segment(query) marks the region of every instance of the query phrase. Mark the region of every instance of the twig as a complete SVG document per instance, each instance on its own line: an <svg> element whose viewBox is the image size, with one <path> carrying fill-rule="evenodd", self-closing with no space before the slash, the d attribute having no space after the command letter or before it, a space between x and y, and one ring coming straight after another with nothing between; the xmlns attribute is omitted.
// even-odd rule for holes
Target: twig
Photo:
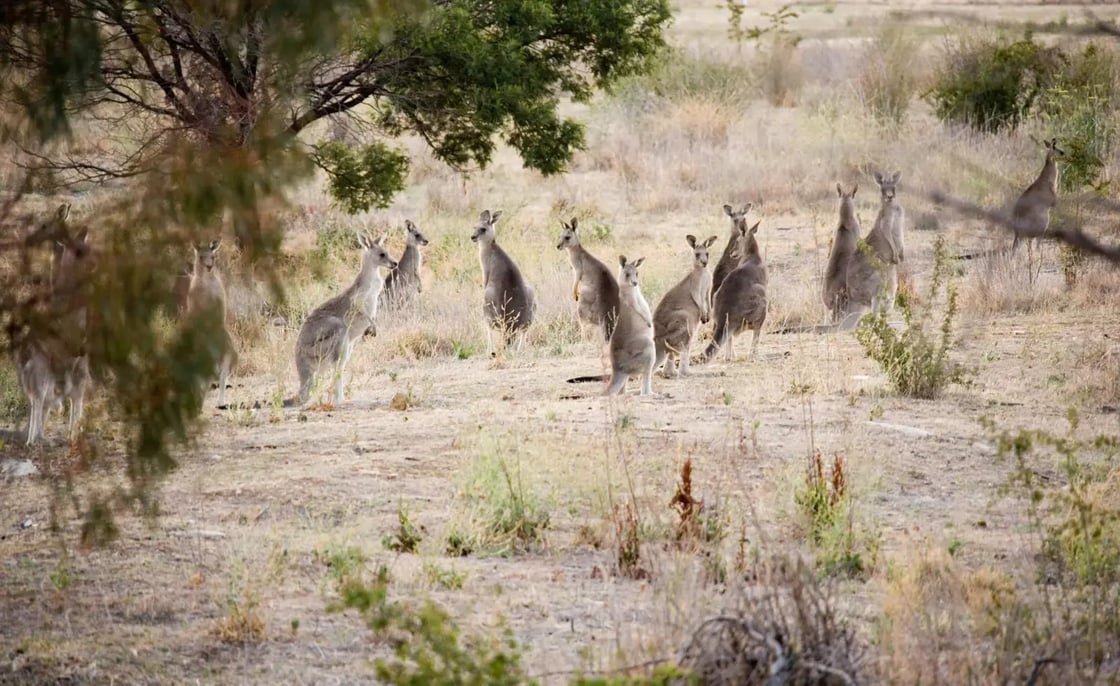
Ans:
<svg viewBox="0 0 1120 686"><path fill-rule="evenodd" d="M1120 265L1120 245L1106 245L1079 229L1063 229L1051 229L1038 238L1050 238L1078 249L1088 254L1100 257L1115 265ZM970 202L951 197L940 191L933 191L927 195L931 201L951 208L962 214L988 220L1013 234L1016 233L1015 224L1007 212L992 210ZM1027 239L1035 236L1022 236Z"/></svg>
<svg viewBox="0 0 1120 686"><path fill-rule="evenodd" d="M657 658L640 663L604 670L590 672L575 670L565 670L541 673L529 676L533 680L559 676L574 676L576 675L585 676L589 674L599 676L608 676L628 672L635 670L646 669L668 663L672 662L671 658Z"/></svg>

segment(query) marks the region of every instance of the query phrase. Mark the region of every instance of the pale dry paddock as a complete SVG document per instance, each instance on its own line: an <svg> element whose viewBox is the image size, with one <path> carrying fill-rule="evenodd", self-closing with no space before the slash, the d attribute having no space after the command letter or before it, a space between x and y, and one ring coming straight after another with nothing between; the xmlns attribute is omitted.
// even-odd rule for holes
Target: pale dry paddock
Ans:
<svg viewBox="0 0 1120 686"><path fill-rule="evenodd" d="M573 376L604 373L598 339L581 340L567 255L555 249L561 220L576 216L587 249L612 267L620 254L643 257L641 289L652 308L681 275L687 260L685 234L726 236L725 203L751 203L769 273L767 330L826 321L820 283L837 222L835 184L861 184L854 206L865 228L878 211L870 171L902 169L900 199L908 214L906 258L899 280L922 292L930 267L932 239L943 234L954 253L987 247L990 228L942 214L923 194L938 187L996 204L1005 201L1037 175L1038 149L1026 136L980 138L940 127L920 104L897 139L885 141L843 84L858 64L861 46L846 39L807 39L800 52L803 65L830 50L832 71L809 76L797 107L776 107L752 98L736 108L704 99L644 102L624 97L570 109L588 121L589 146L566 176L547 179L520 169L511 152L502 150L491 169L464 180L431 161L414 140L412 184L389 210L347 219L333 210L315 183L292 195L285 250L296 258L315 249L315 231L328 225L386 233L390 254L400 254L405 218L424 228L423 290L414 309L378 319L377 336L356 342L341 406L302 413L274 406L298 387L292 354L302 317L353 279L358 250L332 252L322 281L301 272L282 310L227 279L241 359L226 400L258 409L207 410L209 428L161 490L162 515L153 529L123 515L121 541L108 550L63 554L48 530L48 484L34 478L0 483L0 608L0 656L28 678L157 683L352 683L370 678L369 658L386 650L355 615L327 613L335 586L325 559L351 545L391 571L393 597L432 597L469 630L493 631L504 624L526 645L531 673L614 667L673 655L700 619L726 601L704 578L702 560L670 544L675 515L668 507L681 461L691 456L696 493L718 511L730 533L721 547L730 562L745 524L747 544L767 552L806 551L791 497L812 448L847 459L858 518L882 531L879 567L867 581L840 582L841 607L869 641L897 587L886 568L907 569L926 552L960 541L955 560L970 570L992 565L1021 579L1034 573L1018 506L994 496L1007 473L977 419L986 415L1003 427L1063 430L1068 407L1078 408L1083 433L1120 432L1119 275L1092 263L1071 290L1061 282L1053 246L1044 245L1042 277L1028 281L1024 263L964 264L954 360L976 367L973 383L933 402L897 398L850 335L763 335L757 361L715 361L682 379L653 378L653 395L603 398L602 386L565 384ZM454 558L444 554L449 533L472 527L471 477L500 457L551 517L542 542L525 553ZM481 208L500 208L499 240L537 295L537 311L523 350L496 363L485 357L482 281L471 233ZM684 3L674 36L685 48L746 61L724 37L725 17L712 4ZM648 579L616 577L612 505L635 498ZM261 643L229 646L211 634L232 604L256 603L265 627ZM842 34L883 8L838 2L835 13L807 12L807 26ZM400 504L426 531L417 555L391 553L380 541L395 528ZM61 440L60 419L53 414L45 426L48 444ZM446 588L439 571L462 574L461 588ZM42 469L57 468L61 459L33 452ZM1031 17L1052 17L1060 9L1031 7ZM693 344L694 355L710 338L710 324ZM93 390L91 416L105 417ZM79 524L63 517L68 542ZM0 663L0 681L18 679Z"/></svg>

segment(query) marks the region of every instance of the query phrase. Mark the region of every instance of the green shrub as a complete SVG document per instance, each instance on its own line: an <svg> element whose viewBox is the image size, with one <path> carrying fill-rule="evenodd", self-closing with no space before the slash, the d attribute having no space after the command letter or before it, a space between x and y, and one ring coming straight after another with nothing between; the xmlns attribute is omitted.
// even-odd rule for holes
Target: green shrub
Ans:
<svg viewBox="0 0 1120 686"><path fill-rule="evenodd" d="M856 527L853 502L847 489L844 461L839 455L835 456L830 470L826 477L821 452L817 449L810 460L804 483L795 488L794 497L808 544L814 553L818 570L828 576L858 577L869 573L874 567L878 556L879 532Z"/></svg>
<svg viewBox="0 0 1120 686"><path fill-rule="evenodd" d="M385 535L382 540L382 544L386 549L403 553L415 553L419 544L422 540L425 530L423 526L418 526L411 521L407 508L399 501L398 506L398 526L396 530Z"/></svg>
<svg viewBox="0 0 1120 686"><path fill-rule="evenodd" d="M369 584L351 584L343 589L341 601L331 607L332 611L357 610L376 634L390 641L393 648L392 657L374 659L374 671L379 683L407 686L514 686L537 683L526 674L521 662L521 649L508 630L501 639L482 635L462 635L462 631L446 611L429 600L416 606L408 603L390 600L388 596L389 579L387 573L382 573Z"/></svg>
<svg viewBox="0 0 1120 686"><path fill-rule="evenodd" d="M524 549L540 541L550 522L550 513L544 501L524 479L519 455L506 453L502 445L495 443L486 447L475 460L462 491L462 500L470 522L453 536L458 540L453 546L449 537L449 548L462 555L466 551L484 551L495 554L506 554Z"/></svg>
<svg viewBox="0 0 1120 686"><path fill-rule="evenodd" d="M1088 163L1095 157L1106 158L1114 135L1102 136L1101 128L1111 118L1117 87L1116 57L1112 52L1092 42L1071 55L1061 48L1042 45L1029 35L1010 43L1005 38L974 37L961 39L950 48L947 60L926 96L942 121L964 124L985 133L1017 128L1030 117L1039 116L1063 139L1075 138L1083 142L1067 141L1068 146L1079 149L1066 162L1090 170L1095 166ZM1084 184L1084 179L1075 171L1070 188ZM1085 163L1079 164L1077 159L1085 155Z"/></svg>
<svg viewBox="0 0 1120 686"><path fill-rule="evenodd" d="M921 316L916 316L914 303L907 299L897 303L903 317L903 330L898 333L887 320L885 314L870 313L864 316L856 330L856 337L869 357L880 365L894 390L905 396L927 399L937 398L950 383L965 383L965 370L949 361L948 354L952 341L952 325L957 312L957 289L949 279L951 269L943 238L939 237L934 243L934 267L925 301L928 309ZM928 330L934 304L938 301L943 285L947 292L938 330L934 332Z"/></svg>
<svg viewBox="0 0 1120 686"><path fill-rule="evenodd" d="M15 366L10 363L0 364L0 416L11 422L25 421L29 413L29 406L26 396L20 386Z"/></svg>
<svg viewBox="0 0 1120 686"><path fill-rule="evenodd" d="M1001 38L979 37L964 38L950 48L947 60L927 96L941 121L965 124L976 130L993 133L1005 128L1015 129L1025 120L1039 98L1056 83L1065 66L1066 57L1059 49L1043 46L1029 35L1013 43Z"/></svg>
<svg viewBox="0 0 1120 686"><path fill-rule="evenodd" d="M1070 410L1068 433L1061 435L1041 430L999 431L990 419L981 422L995 443L997 462L1010 462L1010 471L1002 490L1024 504L1028 527L1040 542L1035 557L1038 562L1037 592L1029 598L1035 606L1025 617L1031 634L1045 638L1030 649L1040 653L1063 656L1063 677L1052 674L1056 683L1074 683L1105 667L1120 644L1120 558L1120 469L1115 465L1120 452L1120 437L1105 434L1079 436L1077 412Z"/></svg>

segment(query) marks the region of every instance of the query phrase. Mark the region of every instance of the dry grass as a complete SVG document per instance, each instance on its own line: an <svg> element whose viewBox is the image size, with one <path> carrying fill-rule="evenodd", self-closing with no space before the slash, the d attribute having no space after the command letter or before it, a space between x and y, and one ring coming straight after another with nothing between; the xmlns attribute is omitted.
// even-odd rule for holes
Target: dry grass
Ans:
<svg viewBox="0 0 1120 686"><path fill-rule="evenodd" d="M359 255L339 242L353 228L387 233L392 252L400 252L402 221L412 218L433 243L424 250L424 291L414 309L380 316L376 336L360 341L348 370L346 403L308 411L208 412L209 430L162 490L163 514L153 530L125 516L122 540L113 549L73 556L67 593L45 593L60 556L47 530L49 484L32 480L0 484L8 525L33 521L0 539L6 621L0 628L0 658L19 661L23 681L42 684L64 678L175 683L201 678L238 683L362 681L377 650L358 618L325 612L336 583L321 551L342 540L392 572L391 594L431 596L465 626L486 631L505 622L527 646L531 672L618 667L673 655L702 621L727 603L708 559L725 559L728 583L750 580L755 561L788 551L810 554L798 531L793 491L809 453L844 454L846 477L864 518L883 533L872 578L837 581L835 611L851 619L861 640L881 631L875 648L883 682L953 683L997 668L966 637L982 631L993 602L1026 578L1020 520L991 497L1004 475L975 419L985 414L1008 426L1054 427L1074 403L1088 426L1119 432L1120 357L1115 338L1118 274L1089 263L1072 291L1064 287L1051 246L1035 279L1020 261L962 262L958 361L977 367L973 385L933 402L897 398L851 336L763 335L759 360L696 366L690 379L655 380L654 397L600 398L598 386L565 384L569 377L603 372L599 343L576 322L567 255L555 249L560 217L579 216L586 245L604 262L646 256L642 290L652 305L689 268L683 235L728 235L722 204L753 202L770 276L769 329L824 321L819 285L836 221L835 182L861 184L856 206L866 231L879 206L869 171L902 169L901 200L910 219L905 270L917 293L926 290L933 237L943 234L957 254L993 246L989 228L948 215L924 199L935 188L998 206L1037 173L1038 149L1025 135L981 137L939 126L923 103L913 100L904 123L886 130L869 117L857 82L883 6L839 2L830 15L813 6L794 27L806 34L788 63L803 76L794 98L771 104L752 75L758 57L726 40L724 9L688 0L674 28L684 88L657 94L641 79L587 105L562 106L588 125L588 144L567 175L548 179L523 169L513 152L501 148L491 169L462 178L434 161L417 139L403 142L414 158L409 187L386 211L347 217L331 207L319 181L297 190L280 217L288 233L279 265L288 279L287 300L277 303L261 284L227 281L241 354L231 401L266 406L296 388L292 349L302 316L353 278ZM481 274L469 231L480 209L505 210L496 234L537 292L540 308L524 349L491 362L481 322ZM447 561L449 537L481 531L476 466L488 453L516 459L526 488L550 517L534 545ZM733 534L704 547L673 545L680 518L667 505L685 459L691 466L689 497L711 509ZM395 554L380 547L404 503L412 521L429 532L414 554ZM119 459L108 449L97 486L109 488ZM233 559L260 560L246 578L230 570ZM922 56L936 57L936 41L917 35ZM1034 18L1057 16L1058 9L1016 8ZM777 3L750 5L748 22ZM82 197L74 211L94 211L97 200ZM960 553L949 557L944 539L960 539ZM61 513L64 536L80 524ZM61 433L52 415L47 436Z"/></svg>

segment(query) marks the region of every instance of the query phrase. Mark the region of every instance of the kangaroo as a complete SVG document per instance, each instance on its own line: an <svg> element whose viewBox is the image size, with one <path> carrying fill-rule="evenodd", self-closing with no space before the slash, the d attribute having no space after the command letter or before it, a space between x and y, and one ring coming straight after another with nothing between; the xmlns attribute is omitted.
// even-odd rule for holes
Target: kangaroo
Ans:
<svg viewBox="0 0 1120 686"><path fill-rule="evenodd" d="M373 324L377 313L380 292L384 286L378 268L395 269L397 264L383 247L381 237L375 242L360 234L359 241L362 249L361 266L358 274L350 286L312 311L302 325L296 342L295 361L300 383L298 402L301 406L309 400L314 378L329 364L334 370L334 388L333 401L336 406L343 401L343 373L354 345ZM290 400L286 405L290 406L296 403Z"/></svg>
<svg viewBox="0 0 1120 686"><path fill-rule="evenodd" d="M651 382L654 369L655 351L653 324L648 304L640 292L638 280L638 269L643 262L643 257L629 263L625 256L620 256L619 300L620 304L618 319L610 340L612 374L605 395L616 395L624 390L630 376L641 376L641 395L651 394Z"/></svg>
<svg viewBox="0 0 1120 686"><path fill-rule="evenodd" d="M694 235L687 235L686 239L692 251L692 268L688 275L662 297L654 312L655 370L664 364L663 377L668 378L688 374L690 345L700 323L707 323L711 315L711 300L712 277L708 267L710 246L719 239L715 235L703 242L698 242Z"/></svg>
<svg viewBox="0 0 1120 686"><path fill-rule="evenodd" d="M895 202L896 186L901 173L897 172L888 177L876 173L875 178L881 189L881 207L874 226L859 246L850 263L846 282L849 300L848 324L864 308L868 308L874 313L892 310L897 290L897 266L904 258L903 246L901 241L904 219L902 208Z"/></svg>
<svg viewBox="0 0 1120 686"><path fill-rule="evenodd" d="M428 245L429 241L418 229L411 220L405 220L406 247L395 268L386 276L380 296L381 307L399 308L410 303L422 290L422 281L420 275L422 256L420 248Z"/></svg>
<svg viewBox="0 0 1120 686"><path fill-rule="evenodd" d="M1028 262L1031 262L1033 251L1032 244L1043 236L1048 229L1051 209L1056 205L1057 195L1058 169L1055 161L1066 153L1057 147L1056 138L1042 142L1046 150L1044 165L1038 177L1020 196L1015 203L1012 210L1012 223L1015 234L1012 244L1012 252L1017 251L1020 241L1027 240Z"/></svg>
<svg viewBox="0 0 1120 686"><path fill-rule="evenodd" d="M69 205L62 205L42 229L61 236L53 245L46 319L53 325L53 330L46 332L26 332L13 338L13 354L18 380L29 401L30 413L26 445L33 446L41 436L45 413L50 408L61 409L64 401L69 400L68 436L72 441L79 431L84 405L84 396L92 382L86 350L87 312L79 294L84 278L93 266L87 230L83 228L75 237L68 237L66 227Z"/></svg>
<svg viewBox="0 0 1120 686"><path fill-rule="evenodd" d="M493 356L495 352L490 329L497 328L502 332L504 344L508 345L510 338L516 333L520 333L518 344L519 351L524 339L524 332L532 322L536 308L535 297L532 289L524 280L519 269L506 252L497 244L494 226L502 214L500 210L492 214L487 210L483 210L472 232L471 240L478 244L484 285L484 312L489 353Z"/></svg>
<svg viewBox="0 0 1120 686"><path fill-rule="evenodd" d="M767 312L767 272L756 238L760 221L747 230L745 223L739 227L738 244L735 249L740 258L738 266L728 274L713 297L713 316L715 323L713 340L703 354L702 361L710 361L720 349L726 345L727 355L733 359L735 355L733 345L734 336L749 328L754 332L751 355L756 356L758 343Z"/></svg>
<svg viewBox="0 0 1120 686"><path fill-rule="evenodd" d="M217 403L219 407L225 406L225 392L229 375L238 358L228 327L226 292L219 272L216 268L216 259L220 246L220 241L215 240L208 244L195 246L195 261L188 288L186 310L187 316L198 316L210 311L213 323L220 324L220 330L216 330L214 341L220 344L222 352L217 371L218 394Z"/></svg>
<svg viewBox="0 0 1120 686"><path fill-rule="evenodd" d="M715 268L712 281L712 291L714 295L728 274L738 266L740 260L736 252L739 238L746 225L746 215L753 208L753 203L747 203L742 209L735 211L731 205L724 205L723 210L731 220L731 229L729 238L722 255Z"/></svg>
<svg viewBox="0 0 1120 686"><path fill-rule="evenodd" d="M581 326L586 325L599 327L606 342L610 340L619 311L619 285L612 273L602 262L591 254L581 245L577 230L577 218L573 217L569 223L561 222L563 229L556 249L567 249L574 274L573 297L578 302L577 313Z"/></svg>
<svg viewBox="0 0 1120 686"><path fill-rule="evenodd" d="M829 310L832 323L840 322L846 314L849 304L849 296L847 288L847 277L850 264L857 250L857 243L861 228L855 211L854 198L859 186L854 185L850 193L845 193L838 182L836 189L840 199L839 212L839 221L829 257L824 278L823 295L824 303Z"/></svg>

